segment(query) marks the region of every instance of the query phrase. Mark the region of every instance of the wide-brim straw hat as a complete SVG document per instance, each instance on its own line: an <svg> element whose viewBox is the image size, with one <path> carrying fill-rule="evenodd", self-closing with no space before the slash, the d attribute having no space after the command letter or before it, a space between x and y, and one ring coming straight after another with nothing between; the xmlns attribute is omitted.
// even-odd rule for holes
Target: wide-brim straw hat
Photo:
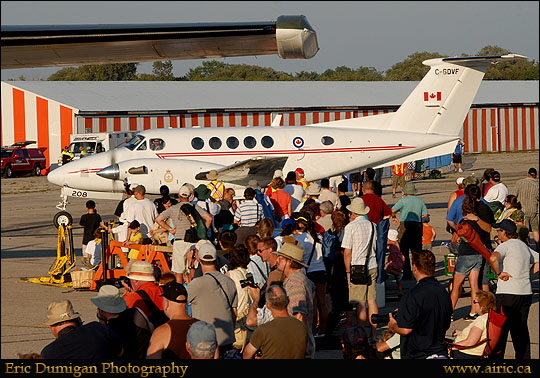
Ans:
<svg viewBox="0 0 540 378"><path fill-rule="evenodd" d="M62 300L60 301L56 301L49 304L47 312L47 320L42 324L50 326L59 323L80 318L80 314L74 311L72 303L68 300Z"/></svg>
<svg viewBox="0 0 540 378"><path fill-rule="evenodd" d="M289 259L298 263L303 266L307 268L309 266L303 262L303 258L304 250L301 248L291 243L287 243L284 243L282 247L277 253L278 256L281 256Z"/></svg>
<svg viewBox="0 0 540 378"><path fill-rule="evenodd" d="M315 183L310 185L306 188L306 193L309 195L320 195L321 189L319 185L320 184Z"/></svg>
<svg viewBox="0 0 540 378"><path fill-rule="evenodd" d="M359 215L364 215L369 213L370 209L370 207L365 205L365 204L362 198L357 197L352 200L351 204L347 206L347 209L352 212Z"/></svg>
<svg viewBox="0 0 540 378"><path fill-rule="evenodd" d="M114 314L118 314L122 312L127 309L127 305L124 299L120 294L119 289L112 285L103 285L100 289L98 295L89 299L100 309L103 311Z"/></svg>
<svg viewBox="0 0 540 378"><path fill-rule="evenodd" d="M130 267L129 271L127 275L128 278L137 280L142 281L155 282L154 269L151 263L144 261L134 261Z"/></svg>

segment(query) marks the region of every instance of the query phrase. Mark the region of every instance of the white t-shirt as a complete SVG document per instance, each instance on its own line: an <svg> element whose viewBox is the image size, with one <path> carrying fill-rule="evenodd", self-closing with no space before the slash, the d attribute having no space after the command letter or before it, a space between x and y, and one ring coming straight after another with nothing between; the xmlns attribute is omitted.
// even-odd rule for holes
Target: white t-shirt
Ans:
<svg viewBox="0 0 540 378"><path fill-rule="evenodd" d="M499 253L501 257L502 267L500 267L501 271L508 273L513 276L506 281L499 279L497 283L497 287L496 294L503 294L526 295L532 294L530 274L530 265L539 261L539 254L528 247L525 243L518 239L510 239L498 246L494 251Z"/></svg>
<svg viewBox="0 0 540 378"><path fill-rule="evenodd" d="M150 237L149 232L152 228L156 217L158 215L156 207L153 202L146 198L134 201L130 204L126 214L126 221L131 223L133 220L137 220L140 224L141 228L140 229L141 234L145 237Z"/></svg>
<svg viewBox="0 0 540 378"><path fill-rule="evenodd" d="M288 184L282 189L286 192L291 196L292 208L292 209L296 209L302 202L303 204L302 200L305 194L305 191L301 185L295 184Z"/></svg>
<svg viewBox="0 0 540 378"><path fill-rule="evenodd" d="M309 273L317 271L324 271L326 270L323 259L322 247L322 243L316 243L314 250L313 247L314 240L312 236L304 232L299 235L293 235L296 240L300 243L302 248L304 251L303 257L303 261L307 265L313 250L313 256L305 273Z"/></svg>
<svg viewBox="0 0 540 378"><path fill-rule="evenodd" d="M473 327L476 327L482 330L482 334L479 341L485 339L487 336L487 331L488 313L479 316L470 324L455 338L454 343L459 344L469 336L469 334ZM469 348L460 351L466 354L477 356L481 356L487 344L484 343L474 348Z"/></svg>
<svg viewBox="0 0 540 378"><path fill-rule="evenodd" d="M101 255L102 247L101 242L100 244L96 244L96 242L94 238L93 240L89 241L87 245L85 253L90 255L90 263L94 266L98 265L100 263L101 259Z"/></svg>
<svg viewBox="0 0 540 378"><path fill-rule="evenodd" d="M492 202L497 201L501 202L503 205L508 193L508 188L502 183L498 183L489 189L484 197L484 200L488 202Z"/></svg>

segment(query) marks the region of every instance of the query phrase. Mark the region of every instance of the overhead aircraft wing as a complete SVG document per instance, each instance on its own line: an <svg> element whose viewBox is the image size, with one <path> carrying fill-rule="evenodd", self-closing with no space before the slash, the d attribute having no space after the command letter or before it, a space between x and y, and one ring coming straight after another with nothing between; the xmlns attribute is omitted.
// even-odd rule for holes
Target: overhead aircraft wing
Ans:
<svg viewBox="0 0 540 378"><path fill-rule="evenodd" d="M269 184L273 177L274 170L282 170L288 158L289 157L270 157L264 156L262 157L254 157L217 170L217 180L244 186L246 186L250 180L257 180L260 186L265 186ZM211 171L204 171L196 175L194 179L203 181L208 180L207 174Z"/></svg>
<svg viewBox="0 0 540 378"><path fill-rule="evenodd" d="M308 59L314 56L319 49L315 32L305 17L301 15L286 15L278 17L276 21L260 22L171 24L82 25L6 26L1 27L1 69L58 66L75 66L93 64L143 62L160 61L277 54L284 59Z"/></svg>

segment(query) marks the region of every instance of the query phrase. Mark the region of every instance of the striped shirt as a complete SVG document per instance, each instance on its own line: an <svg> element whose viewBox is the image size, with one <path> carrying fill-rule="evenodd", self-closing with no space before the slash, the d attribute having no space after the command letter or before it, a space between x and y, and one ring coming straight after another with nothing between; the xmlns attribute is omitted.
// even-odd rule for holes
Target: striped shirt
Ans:
<svg viewBox="0 0 540 378"><path fill-rule="evenodd" d="M343 248L351 249L351 265L363 265L367 256L368 247L372 233L374 232L368 265L368 269L377 268L376 253L376 243L377 239L376 230L372 222L371 222L363 216L359 216L353 221L346 225L344 231L343 240L341 246Z"/></svg>
<svg viewBox="0 0 540 378"><path fill-rule="evenodd" d="M524 214L529 217L533 216L539 212L539 181L530 177L526 177L528 178L521 179L516 182L516 187L515 191L518 201L521 203Z"/></svg>
<svg viewBox="0 0 540 378"><path fill-rule="evenodd" d="M249 227L256 225L257 221L263 218L263 209L261 205L254 199L250 200L246 200L238 205L237 209L234 216L234 220L240 222L240 225Z"/></svg>

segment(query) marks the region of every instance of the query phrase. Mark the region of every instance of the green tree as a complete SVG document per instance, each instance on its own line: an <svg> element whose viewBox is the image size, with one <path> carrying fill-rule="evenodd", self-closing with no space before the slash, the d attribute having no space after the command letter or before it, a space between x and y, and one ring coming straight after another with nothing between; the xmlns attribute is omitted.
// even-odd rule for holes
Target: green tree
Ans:
<svg viewBox="0 0 540 378"><path fill-rule="evenodd" d="M423 61L429 59L442 57L444 56L438 53L420 52L416 52L416 53L409 55L407 59L401 62L394 64L386 73L384 80L391 81L419 81L426 75L430 68L422 64Z"/></svg>
<svg viewBox="0 0 540 378"><path fill-rule="evenodd" d="M485 80L539 80L539 70L538 63L533 60L519 59L499 63L491 66L487 69L485 76ZM488 45L481 49L478 53L479 56L494 56L510 54L511 52L498 46L494 46Z"/></svg>
<svg viewBox="0 0 540 378"><path fill-rule="evenodd" d="M110 64L88 65L77 67L68 67L60 70L48 77L48 80L53 81L59 81L63 80L74 81L124 81L136 79L137 63L124 63L120 64Z"/></svg>
<svg viewBox="0 0 540 378"><path fill-rule="evenodd" d="M378 81L383 79L383 75L372 67L360 67L356 69L352 69L348 67L344 66L340 66L333 70L329 69L325 71L319 76L318 80L329 81Z"/></svg>
<svg viewBox="0 0 540 378"><path fill-rule="evenodd" d="M157 61L153 63L153 69L152 73L156 78L156 80L165 81L171 81L175 80L173 73L173 65L171 59L166 61Z"/></svg>

